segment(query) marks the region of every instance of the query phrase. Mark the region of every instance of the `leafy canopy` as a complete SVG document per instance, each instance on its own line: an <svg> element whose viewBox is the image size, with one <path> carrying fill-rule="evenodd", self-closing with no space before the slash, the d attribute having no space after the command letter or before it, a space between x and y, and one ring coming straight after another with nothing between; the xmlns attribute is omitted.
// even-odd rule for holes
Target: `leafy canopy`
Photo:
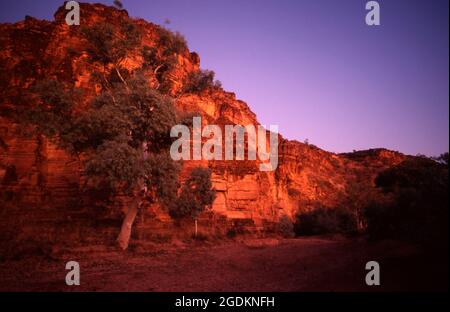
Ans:
<svg viewBox="0 0 450 312"><path fill-rule="evenodd" d="M170 208L169 213L173 218L178 219L190 216L196 219L200 213L211 207L212 204L216 196L216 191L212 188L211 173L210 169L199 167L193 169L189 176L182 186L181 192L177 200L176 205L174 205Z"/></svg>

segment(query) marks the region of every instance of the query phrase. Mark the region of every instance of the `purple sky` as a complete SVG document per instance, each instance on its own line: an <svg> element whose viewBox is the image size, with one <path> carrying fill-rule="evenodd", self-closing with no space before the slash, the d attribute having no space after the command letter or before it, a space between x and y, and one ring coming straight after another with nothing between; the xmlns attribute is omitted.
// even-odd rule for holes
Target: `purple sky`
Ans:
<svg viewBox="0 0 450 312"><path fill-rule="evenodd" d="M263 124L278 124L281 133L287 138L302 141L308 137L309 142L329 151L340 152L378 147L384 147L410 154L438 155L449 150L449 15L449 0L399 0L379 1L381 8L381 27L368 27L365 23L365 0L183 0L123 0L124 5L130 15L161 24L167 18L172 22L168 27L186 35L190 49L200 54L202 67L214 70L225 89L236 93L237 97L247 102ZM25 15L51 19L54 12L64 1L48 0L0 1L0 22L13 22L23 19ZM91 1L110 4L112 1Z"/></svg>

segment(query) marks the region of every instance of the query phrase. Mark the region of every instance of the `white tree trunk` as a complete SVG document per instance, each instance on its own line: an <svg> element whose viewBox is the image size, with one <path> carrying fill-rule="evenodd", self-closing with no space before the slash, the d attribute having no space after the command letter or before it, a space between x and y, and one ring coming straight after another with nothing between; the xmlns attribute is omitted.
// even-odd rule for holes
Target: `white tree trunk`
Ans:
<svg viewBox="0 0 450 312"><path fill-rule="evenodd" d="M122 250L126 250L128 247L131 235L132 227L135 219L137 215L138 209L142 201L141 195L137 195L133 200L129 207L128 211L123 220L120 232L117 238L118 245Z"/></svg>
<svg viewBox="0 0 450 312"><path fill-rule="evenodd" d="M198 231L197 219L195 219L195 237L197 237Z"/></svg>
<svg viewBox="0 0 450 312"><path fill-rule="evenodd" d="M119 246L122 250L127 250L129 243L133 224L138 212L138 210L144 200L147 189L143 179L140 179L137 184L137 188L134 193L134 197L123 220L120 232L117 238L117 242ZM144 160L148 157L147 152L147 143L148 142L144 141L141 146L142 152L142 156ZM124 80L125 86L126 84Z"/></svg>

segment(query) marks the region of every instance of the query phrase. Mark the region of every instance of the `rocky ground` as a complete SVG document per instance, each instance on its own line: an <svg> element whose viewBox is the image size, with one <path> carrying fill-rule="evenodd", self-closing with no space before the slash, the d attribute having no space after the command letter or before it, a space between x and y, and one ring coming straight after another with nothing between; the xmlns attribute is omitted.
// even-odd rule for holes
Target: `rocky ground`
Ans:
<svg viewBox="0 0 450 312"><path fill-rule="evenodd" d="M135 244L128 252L122 252L101 246L94 246L53 252L51 256L29 257L13 260L8 260L0 263L0 291L397 291L442 290L448 289L448 265L444 259L425 257L415 247L396 242L388 241L368 244L364 238L323 237L290 239L242 239L237 241L217 242L197 242L185 243L178 241L167 244ZM379 261L381 268L381 286L369 287L365 285L365 263L371 260ZM79 261L81 269L81 286L65 286L65 263L70 260Z"/></svg>

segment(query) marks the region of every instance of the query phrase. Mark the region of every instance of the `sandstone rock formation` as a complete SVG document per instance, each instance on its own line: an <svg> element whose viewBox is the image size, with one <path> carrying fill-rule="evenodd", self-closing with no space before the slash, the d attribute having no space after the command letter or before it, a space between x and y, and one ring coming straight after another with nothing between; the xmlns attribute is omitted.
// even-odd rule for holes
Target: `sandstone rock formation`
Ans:
<svg viewBox="0 0 450 312"><path fill-rule="evenodd" d="M68 26L64 21L65 11L62 6L55 14L55 20L50 22L27 17L22 22L0 25L0 93L0 179L2 194L16 204L2 207L2 227L13 227L8 222L14 221L16 232L30 235L39 234L39 226L47 226L47 235L57 238L62 234L81 239L83 229L78 224L89 224L98 229L97 234L102 233L102 222L116 223L115 217L92 218L93 214L103 215L103 209L95 203L83 204L80 186L82 179L82 163L57 147L44 137L30 137L18 131L10 115L18 107L27 107L20 95L38 80L55 78L65 83L82 89L85 101L78 106L80 110L97 91L95 83L90 79L93 68L98 65L89 62L82 34L76 26ZM309 209L319 204L331 208L348 203L356 186L370 192L374 189L373 180L377 173L404 160L406 156L396 152L380 149L344 154L330 153L314 146L284 139L280 136L278 169L273 172L259 172L257 161L187 161L184 165L184 173L197 164L208 166L213 170L213 181L217 194L212 214L205 214L204 220L217 222L246 221L257 229L262 229L283 214L291 216L299 209ZM233 93L217 90L196 94L184 94L176 97L176 107L182 111L200 113L205 122L218 125L233 124L258 124L256 117L245 102L237 99ZM104 21L116 25L129 18L126 11L100 5L82 4L81 24L87 26ZM177 94L188 74L200 68L200 57L192 51L177 56L177 66L171 69L171 94ZM169 219L158 207L148 206L140 221L141 228L152 230L164 228ZM158 47L158 26L143 20L132 20L143 31L142 46ZM140 51L132 51L126 58L125 67L130 71L141 66L143 61ZM157 80L153 72L145 72L151 88Z"/></svg>

